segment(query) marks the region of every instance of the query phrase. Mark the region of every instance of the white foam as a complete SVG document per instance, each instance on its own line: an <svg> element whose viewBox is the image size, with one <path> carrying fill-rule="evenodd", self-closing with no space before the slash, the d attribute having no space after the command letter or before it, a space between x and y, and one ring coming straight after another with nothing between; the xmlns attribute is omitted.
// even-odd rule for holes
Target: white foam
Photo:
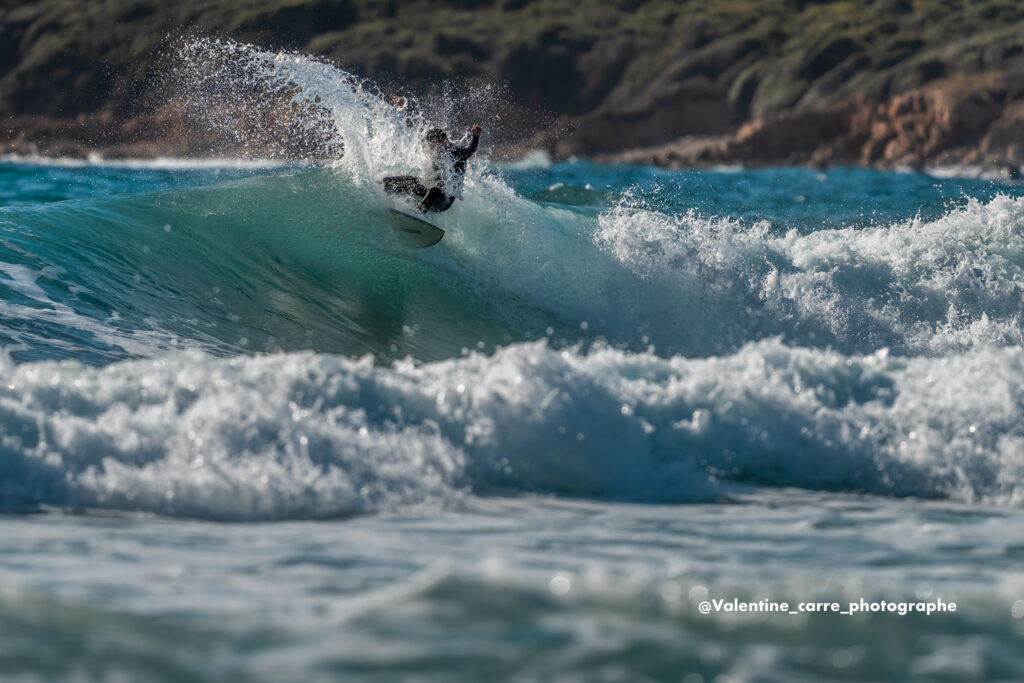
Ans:
<svg viewBox="0 0 1024 683"><path fill-rule="evenodd" d="M947 179L960 178L990 180L1007 180L1006 175L1001 171L978 165L951 165L947 166L933 166L924 168L924 173L940 179ZM918 172L912 168L910 172Z"/></svg>
<svg viewBox="0 0 1024 683"><path fill-rule="evenodd" d="M727 219L664 215L624 204L601 215L595 242L633 275L633 280L603 281L609 310L602 316L615 323L622 338L646 325L660 344L682 342L682 350L713 353L773 333L807 345L831 344L852 353L887 347L909 353L937 353L989 344L1020 344L1024 338L1022 298L1024 291L1024 200L1000 196L985 204L974 201L934 221L913 220L882 227L826 229L803 235L791 230L783 234L765 222L746 225Z"/></svg>
<svg viewBox="0 0 1024 683"><path fill-rule="evenodd" d="M0 155L0 163L68 168L120 168L138 170L180 170L203 169L266 169L279 168L299 163L268 159L257 159L206 157L189 158L171 157L112 159L104 158L98 153L92 153L86 159L37 155L10 154Z"/></svg>
<svg viewBox="0 0 1024 683"><path fill-rule="evenodd" d="M388 369L363 361L306 353L222 359L193 354L119 363L100 369L51 362L4 366L0 414L4 426L0 488L5 507L36 504L123 509L214 518L255 519L329 516L459 502L465 492L530 491L616 500L675 502L712 500L750 486L781 486L946 498L1016 506L1024 502L1024 349L988 349L940 358L899 359L884 353L850 357L832 351L795 349L771 340L748 345L730 356L702 360L600 349L587 354L549 349L543 342L517 344L490 356L477 355L425 365L404 362Z"/></svg>
<svg viewBox="0 0 1024 683"><path fill-rule="evenodd" d="M544 169L549 168L554 164L550 155L545 149L532 149L520 158L502 163L500 167L515 170Z"/></svg>

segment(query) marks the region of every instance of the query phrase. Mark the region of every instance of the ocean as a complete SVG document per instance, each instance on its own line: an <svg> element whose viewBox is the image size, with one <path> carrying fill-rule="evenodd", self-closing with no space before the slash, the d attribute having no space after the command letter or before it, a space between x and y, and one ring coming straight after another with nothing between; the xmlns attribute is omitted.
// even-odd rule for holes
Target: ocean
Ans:
<svg viewBox="0 0 1024 683"><path fill-rule="evenodd" d="M464 200L433 219L447 234L438 246L416 251L400 241L376 180L423 162L417 127L328 64L278 54L271 73L322 95L345 147L342 160L318 164L194 161L113 162L7 158L0 168L0 678L14 681L636 681L735 682L1021 680L1024 673L1024 193L1020 184L945 174L854 169L676 170L530 158L517 164L471 159Z"/></svg>

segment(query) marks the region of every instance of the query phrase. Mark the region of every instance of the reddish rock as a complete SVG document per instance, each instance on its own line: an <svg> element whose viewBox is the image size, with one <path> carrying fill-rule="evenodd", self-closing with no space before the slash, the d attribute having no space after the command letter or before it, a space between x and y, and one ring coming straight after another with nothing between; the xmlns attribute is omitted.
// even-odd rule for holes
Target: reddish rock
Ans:
<svg viewBox="0 0 1024 683"><path fill-rule="evenodd" d="M971 164L1010 169L1024 163L1024 93L1011 92L1001 74L949 78L895 96L879 104L859 95L821 111L789 113L773 118L745 123L733 134L710 138L684 137L674 143L617 155L605 155L602 159L677 166L703 166L728 163L752 165L807 164L819 166L857 164L888 168L900 166L920 167L931 164Z"/></svg>

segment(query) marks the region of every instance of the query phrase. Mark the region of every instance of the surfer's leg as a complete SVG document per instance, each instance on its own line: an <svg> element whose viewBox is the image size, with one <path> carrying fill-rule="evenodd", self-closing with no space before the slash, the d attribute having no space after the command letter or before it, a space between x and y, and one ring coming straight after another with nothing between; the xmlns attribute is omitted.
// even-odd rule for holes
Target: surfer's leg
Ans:
<svg viewBox="0 0 1024 683"><path fill-rule="evenodd" d="M442 212L447 210L451 205L454 199L445 194L442 188L438 187L432 187L425 195L418 206L422 212Z"/></svg>
<svg viewBox="0 0 1024 683"><path fill-rule="evenodd" d="M382 182L384 186L385 190L388 194L406 194L418 197L423 197L427 194L427 190L416 176L392 176L383 178Z"/></svg>

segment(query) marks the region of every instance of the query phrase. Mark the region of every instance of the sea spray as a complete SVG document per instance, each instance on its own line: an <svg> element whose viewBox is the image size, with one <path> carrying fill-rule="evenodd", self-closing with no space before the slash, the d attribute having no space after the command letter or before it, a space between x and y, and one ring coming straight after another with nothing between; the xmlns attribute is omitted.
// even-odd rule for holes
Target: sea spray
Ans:
<svg viewBox="0 0 1024 683"><path fill-rule="evenodd" d="M198 126L220 131L253 154L326 163L346 171L356 182L374 184L389 172L405 172L427 166L429 161L424 135L428 123L445 124L441 112L429 119L414 96L405 93L400 107L393 106L387 94L372 81L350 73L327 61L299 53L266 50L232 40L186 39L177 45L168 62L168 76L175 87L167 87L169 100L184 106Z"/></svg>

